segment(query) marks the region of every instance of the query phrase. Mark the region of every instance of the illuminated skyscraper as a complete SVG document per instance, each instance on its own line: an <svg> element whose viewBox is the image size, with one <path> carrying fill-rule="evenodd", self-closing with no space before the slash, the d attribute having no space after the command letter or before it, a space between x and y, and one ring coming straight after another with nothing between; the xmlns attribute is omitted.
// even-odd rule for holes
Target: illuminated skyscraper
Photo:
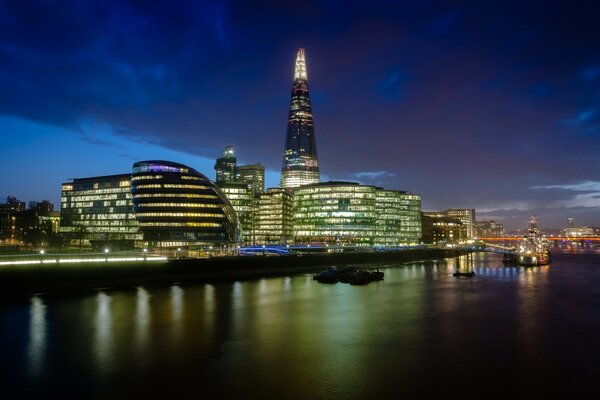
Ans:
<svg viewBox="0 0 600 400"><path fill-rule="evenodd" d="M292 88L288 122L286 143L280 183L281 188L293 188L298 186L320 182L320 177L317 156L316 143L314 131L311 100L309 95L306 63L304 49L299 49L296 57L294 79Z"/></svg>
<svg viewBox="0 0 600 400"><path fill-rule="evenodd" d="M224 151L222 157L218 158L214 167L216 174L216 183L233 182L235 179L235 172L237 164L237 159L234 150L233 146L227 146Z"/></svg>

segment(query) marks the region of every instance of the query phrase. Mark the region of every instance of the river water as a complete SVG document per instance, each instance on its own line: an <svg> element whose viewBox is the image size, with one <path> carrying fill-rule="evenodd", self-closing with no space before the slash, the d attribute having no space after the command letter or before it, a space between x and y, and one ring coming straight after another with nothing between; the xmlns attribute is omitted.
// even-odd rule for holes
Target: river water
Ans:
<svg viewBox="0 0 600 400"><path fill-rule="evenodd" d="M556 253L550 266L527 269L504 266L499 256L479 254L466 258L383 266L386 280L361 286L319 284L307 274L230 283L179 285L98 291L64 296L38 296L0 303L0 381L3 398L29 397L94 398L281 398L421 398L429 395L495 397L571 398L583 396L585 388L594 388L600 373L600 254L562 253ZM454 278L451 273L458 267L475 269L475 278Z"/></svg>

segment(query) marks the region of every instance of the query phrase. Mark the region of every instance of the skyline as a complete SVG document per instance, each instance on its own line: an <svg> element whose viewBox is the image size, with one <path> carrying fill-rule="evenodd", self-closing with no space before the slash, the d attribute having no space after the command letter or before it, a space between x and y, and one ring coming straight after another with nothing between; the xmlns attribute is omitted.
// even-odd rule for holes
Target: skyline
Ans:
<svg viewBox="0 0 600 400"><path fill-rule="evenodd" d="M426 5L374 3L370 9L333 2L322 8L312 3L301 9L265 2L248 9L232 3L209 1L201 4L181 2L166 9L127 3L66 3L61 7L29 2L0 5L0 126L5 144L0 154L6 166L16 166L0 177L1 196L14 195L26 201L48 199L58 204L61 183L68 179L124 172L138 159L165 159L189 165L213 179L212 164L226 145L233 145L242 163L265 163L267 187L278 186L295 50L305 47L311 67L311 90L318 133L322 180L347 180L414 192L423 196L423 209L476 208L479 219L495 219L511 229L524 224L530 214L536 213L545 227L563 227L567 217L574 217L577 224L600 225L599 133L598 128L600 65L599 31L594 25L594 4L582 4L575 8L557 4L545 5L541 14L537 2L492 7L475 4L451 7L435 2Z"/></svg>

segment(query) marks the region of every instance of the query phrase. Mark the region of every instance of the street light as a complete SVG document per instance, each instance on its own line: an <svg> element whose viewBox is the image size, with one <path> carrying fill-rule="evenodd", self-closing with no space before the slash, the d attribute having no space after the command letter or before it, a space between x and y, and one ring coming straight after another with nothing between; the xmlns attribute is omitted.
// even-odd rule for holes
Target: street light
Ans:
<svg viewBox="0 0 600 400"><path fill-rule="evenodd" d="M43 249L41 249L39 253L42 255L46 254L45 253L45 250Z"/></svg>
<svg viewBox="0 0 600 400"><path fill-rule="evenodd" d="M110 250L107 248L105 248L104 251L104 253L109 253Z"/></svg>

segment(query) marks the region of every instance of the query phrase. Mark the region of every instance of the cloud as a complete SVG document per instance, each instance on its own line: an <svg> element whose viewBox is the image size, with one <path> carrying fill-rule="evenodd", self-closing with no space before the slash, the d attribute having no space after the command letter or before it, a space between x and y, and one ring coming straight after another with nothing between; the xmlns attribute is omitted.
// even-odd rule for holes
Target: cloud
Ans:
<svg viewBox="0 0 600 400"><path fill-rule="evenodd" d="M600 208L600 181L586 181L574 184L554 185L537 186L533 186L532 189L545 190L556 190L576 192L584 192L576 194L570 198L565 200L557 200L549 203L548 207L554 208L561 207L583 207Z"/></svg>
<svg viewBox="0 0 600 400"><path fill-rule="evenodd" d="M585 181L575 184L553 185L533 186L530 188L535 189L555 189L575 191L600 191L600 181Z"/></svg>
<svg viewBox="0 0 600 400"><path fill-rule="evenodd" d="M597 110L592 108L586 108L578 113L575 117L567 119L568 120L564 121L571 125L579 125L590 121L595 118L597 114Z"/></svg>
<svg viewBox="0 0 600 400"><path fill-rule="evenodd" d="M397 174L386 171L365 171L363 172L357 172L352 174L351 176L357 179L366 179L370 180L379 179L386 177L393 177Z"/></svg>

